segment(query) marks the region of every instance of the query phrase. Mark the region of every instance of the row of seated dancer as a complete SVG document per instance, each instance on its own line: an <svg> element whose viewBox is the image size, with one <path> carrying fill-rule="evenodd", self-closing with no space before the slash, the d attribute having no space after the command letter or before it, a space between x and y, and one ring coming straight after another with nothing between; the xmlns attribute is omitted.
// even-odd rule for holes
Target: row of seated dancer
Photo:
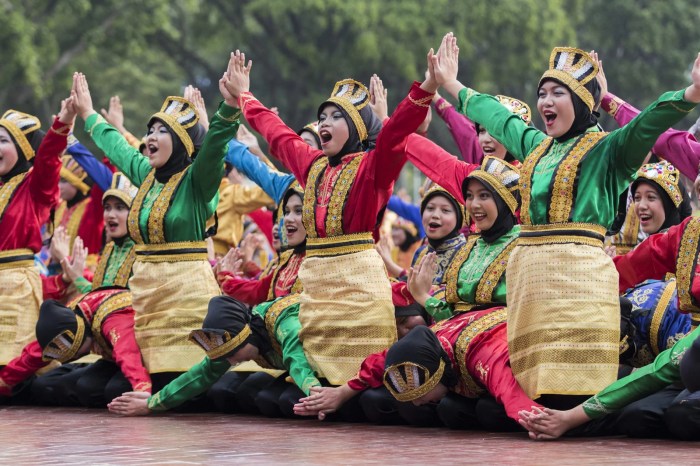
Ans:
<svg viewBox="0 0 700 466"><path fill-rule="evenodd" d="M148 122L148 134L142 141L130 135L114 112L96 113L85 74L75 73L70 94L45 136L36 117L10 109L0 120L0 232L3 309L0 356L0 399L3 403L103 407L118 415L145 415L172 410L226 412L502 431L527 430L532 439L553 439L565 434L700 438L700 343L698 339L700 219L692 217L680 174L697 180L700 146L691 133L669 129L700 103L700 57L693 65L691 86L664 94L641 112L610 93L596 53L557 46L538 85L538 110L547 128L545 133L532 126L530 107L516 98L479 93L457 81L459 47L451 32L428 57L425 81L415 84L389 117L382 81L374 75L368 88L353 79L340 80L318 110L317 121L296 133L250 92L252 65L240 51L233 52L219 85L223 100L209 122L200 95L189 87L185 97L169 97ZM255 270L237 249L226 250L242 238L242 215L273 203L278 252L264 270ZM433 181L416 207L391 196L395 181L408 161ZM424 136L431 103L448 124L462 155L457 158ZM239 130L241 117L268 142L270 153L292 173L280 173L240 140L252 136ZM77 115L106 160L100 161L70 135ZM386 206L402 216L393 223L394 255L378 236ZM258 184L257 191L221 181L228 165ZM52 265L41 273L34 257L42 252L42 233L51 238ZM601 130L594 115L600 104L622 127L609 133ZM630 206L619 232L609 231L620 205ZM204 239L213 235L218 261L212 267ZM437 93L440 87L459 101L456 109ZM75 363L91 352L101 357L94 363Z"/></svg>

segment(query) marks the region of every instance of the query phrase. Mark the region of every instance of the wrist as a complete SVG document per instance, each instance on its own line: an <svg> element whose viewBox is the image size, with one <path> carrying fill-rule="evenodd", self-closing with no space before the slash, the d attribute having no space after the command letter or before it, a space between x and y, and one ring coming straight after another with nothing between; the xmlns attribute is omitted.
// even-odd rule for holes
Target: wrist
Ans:
<svg viewBox="0 0 700 466"><path fill-rule="evenodd" d="M64 272L64 273L61 274L61 278L65 284L69 284L73 281L69 275Z"/></svg>
<svg viewBox="0 0 700 466"><path fill-rule="evenodd" d="M96 113L98 113L92 108L87 109L87 110L80 112L80 116L83 120L87 120L90 116Z"/></svg>

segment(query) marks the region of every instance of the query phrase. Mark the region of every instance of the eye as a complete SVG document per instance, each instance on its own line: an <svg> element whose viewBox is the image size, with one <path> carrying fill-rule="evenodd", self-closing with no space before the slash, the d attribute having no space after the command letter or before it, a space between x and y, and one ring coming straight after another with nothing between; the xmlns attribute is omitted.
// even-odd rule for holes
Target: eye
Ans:
<svg viewBox="0 0 700 466"><path fill-rule="evenodd" d="M321 122L325 120L326 119L326 115L325 114L321 114L318 121Z"/></svg>

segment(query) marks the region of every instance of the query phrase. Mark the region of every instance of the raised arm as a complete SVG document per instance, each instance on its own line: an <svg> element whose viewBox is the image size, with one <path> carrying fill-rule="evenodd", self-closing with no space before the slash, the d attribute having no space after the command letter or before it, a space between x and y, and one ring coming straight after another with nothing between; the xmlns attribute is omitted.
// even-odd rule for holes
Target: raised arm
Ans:
<svg viewBox="0 0 700 466"><path fill-rule="evenodd" d="M461 203L465 203L462 191L462 182L480 165L467 163L459 159L428 139L413 133L408 138L405 148L408 159L425 175L453 195Z"/></svg>
<svg viewBox="0 0 700 466"><path fill-rule="evenodd" d="M453 105L436 93L433 102L433 106L438 114L446 124L459 150L462 160L468 163L479 164L483 156L483 152L478 142L478 135L474 123L461 113L456 110Z"/></svg>
<svg viewBox="0 0 700 466"><path fill-rule="evenodd" d="M250 92L250 72L252 65L252 61L246 63L244 54L237 50L236 52L231 54L231 58L227 72L226 88L237 101L246 119L255 130L263 136L270 146L270 153L284 164L294 175L303 187L305 182L311 166L315 160L323 155L322 151L312 148L290 128L271 110L262 105Z"/></svg>
<svg viewBox="0 0 700 466"><path fill-rule="evenodd" d="M103 191L110 189L113 172L104 164L95 158L93 154L84 146L71 134L68 139L68 145L66 150L85 171L88 175L99 187Z"/></svg>
<svg viewBox="0 0 700 466"><path fill-rule="evenodd" d="M276 203L280 203L284 194L295 179L293 175L280 172L266 164L248 150L247 146L236 139L231 139L228 144L227 154L225 160L229 163L241 173L259 186Z"/></svg>

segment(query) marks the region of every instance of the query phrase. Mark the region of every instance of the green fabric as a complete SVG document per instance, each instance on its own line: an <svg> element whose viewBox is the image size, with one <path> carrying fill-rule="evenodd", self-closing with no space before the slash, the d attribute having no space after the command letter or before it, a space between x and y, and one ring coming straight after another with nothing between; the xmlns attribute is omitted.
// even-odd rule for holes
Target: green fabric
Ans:
<svg viewBox="0 0 700 466"><path fill-rule="evenodd" d="M203 144L191 167L181 180L165 218L165 236L167 242L190 241L201 241L205 238L205 223L213 214L218 203L218 190L224 169L225 148L228 141L236 135L240 121L228 121L238 113L238 109L231 108L222 102L211 120L210 126ZM125 138L96 113L86 118L85 129L92 137L98 147L105 153L112 163L130 179L134 185L139 187L152 169L148 162L148 158L140 154L138 150L129 145ZM142 235L147 243L146 213L140 212L139 221ZM156 182L151 189L163 189Z"/></svg>
<svg viewBox="0 0 700 466"><path fill-rule="evenodd" d="M583 403L583 408L588 417L594 419L623 408L629 404L659 391L669 385L680 381L679 366L683 355L700 334L700 328L698 328L674 344L673 347L660 353L653 362L633 372L629 375L616 381Z"/></svg>
<svg viewBox="0 0 700 466"><path fill-rule="evenodd" d="M284 366L295 383L305 394L309 395L311 386L322 386L309 364L298 336L302 326L299 321L299 303L288 306L282 311L275 322L274 334L269 337L276 339L282 351L282 359ZM267 312L276 300L272 300L258 305L253 308L252 312L258 315L264 320Z"/></svg>
<svg viewBox="0 0 700 466"><path fill-rule="evenodd" d="M615 216L619 196L627 187L649 151L662 133L687 115L696 105L683 100L684 90L665 93L645 109L627 125L612 132L589 151L588 155L581 164L571 221L598 224L608 229ZM526 125L519 116L513 114L494 97L464 87L459 94L459 110L469 118L485 127L492 137L501 142L512 155L521 162L546 138L546 134L535 128ZM531 193L530 217L533 225L547 224L550 185L554 173L554 169L571 147L576 137L561 143L554 141L547 154L542 157L535 168L530 189ZM598 131L594 127L588 131Z"/></svg>
<svg viewBox="0 0 700 466"><path fill-rule="evenodd" d="M511 241L518 237L521 228L516 224L510 231L494 242L490 244L479 238L476 242L466 261L462 265L458 274L457 293L461 301L470 304L476 303L476 293L478 285L486 270ZM425 308L437 322L454 316L454 305L430 296L426 302ZM506 303L506 282L504 273L501 277L492 294L492 303Z"/></svg>
<svg viewBox="0 0 700 466"><path fill-rule="evenodd" d="M92 289L92 283L83 277L79 277L73 282L76 288L80 294L85 294L91 291Z"/></svg>
<svg viewBox="0 0 700 466"><path fill-rule="evenodd" d="M121 246L114 244L112 252L109 258L107 258L108 262L106 267L102 285L100 286L113 286L118 272L124 262L135 244L133 240L128 236L124 241Z"/></svg>
<svg viewBox="0 0 700 466"><path fill-rule="evenodd" d="M178 406L191 399L207 391L218 379L222 377L231 366L227 359L221 359L213 361L207 356L201 362L195 365L168 384L159 391L148 398L148 408L153 411L166 411Z"/></svg>

